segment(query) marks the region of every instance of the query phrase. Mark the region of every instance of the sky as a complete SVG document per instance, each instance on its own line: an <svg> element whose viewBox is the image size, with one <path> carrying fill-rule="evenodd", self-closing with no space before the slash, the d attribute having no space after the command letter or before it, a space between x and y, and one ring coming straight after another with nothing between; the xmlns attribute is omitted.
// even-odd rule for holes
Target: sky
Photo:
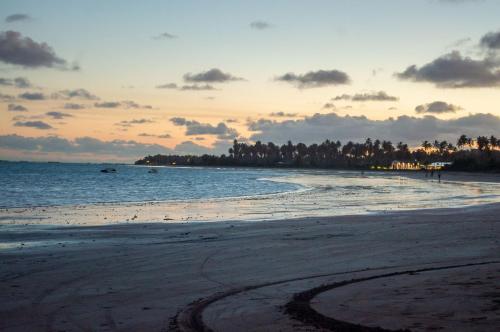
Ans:
<svg viewBox="0 0 500 332"><path fill-rule="evenodd" d="M247 142L261 141L319 143L325 140L360 141L368 137L408 143L416 147L424 140L444 139L454 142L459 135L500 135L500 0L458 0L234 1L119 1L115 0L59 1L2 0L0 6L0 160L109 161L131 162L148 154L165 153L188 154L225 153L234 139Z"/></svg>

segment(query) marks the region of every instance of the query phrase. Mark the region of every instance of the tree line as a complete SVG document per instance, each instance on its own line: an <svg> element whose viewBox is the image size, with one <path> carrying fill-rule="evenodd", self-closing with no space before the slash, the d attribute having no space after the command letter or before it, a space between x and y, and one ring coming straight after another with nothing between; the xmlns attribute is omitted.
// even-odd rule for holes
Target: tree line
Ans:
<svg viewBox="0 0 500 332"><path fill-rule="evenodd" d="M264 143L260 141L250 144L235 140L227 155L223 154L219 156L205 154L201 156L187 155L162 155L148 156L135 162L140 165L180 165L203 166L232 166L285 167L364 169L376 167L389 167L393 161L410 162L417 162L424 165L434 162L454 162L449 168L457 170L500 170L500 140L493 136L480 136L472 138L462 134L454 144L445 140L423 141L420 147L412 148L402 142L394 144L390 141L367 138L363 143L350 141L344 144L339 141L326 140L319 144L313 144L307 145L303 143L294 144L290 141L282 145L277 145L272 142Z"/></svg>

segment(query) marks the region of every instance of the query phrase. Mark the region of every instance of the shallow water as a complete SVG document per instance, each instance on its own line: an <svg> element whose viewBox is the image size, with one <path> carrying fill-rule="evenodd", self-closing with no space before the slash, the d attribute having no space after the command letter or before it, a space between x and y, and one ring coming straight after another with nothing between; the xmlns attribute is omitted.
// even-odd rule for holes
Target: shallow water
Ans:
<svg viewBox="0 0 500 332"><path fill-rule="evenodd" d="M430 178L411 178L388 172L362 172L357 171L236 168L159 168L156 174L147 173L149 168L115 164L118 174L101 174L102 165L31 164L18 166L18 176L8 178L9 186L2 189L5 194L0 200L5 207L0 215L0 225L96 225L121 223L206 221L239 220L262 220L375 213L415 209L462 207L480 204L500 202L500 183L445 181L440 182ZM56 207L33 209L30 206L52 206ZM21 205L22 209L10 209Z"/></svg>

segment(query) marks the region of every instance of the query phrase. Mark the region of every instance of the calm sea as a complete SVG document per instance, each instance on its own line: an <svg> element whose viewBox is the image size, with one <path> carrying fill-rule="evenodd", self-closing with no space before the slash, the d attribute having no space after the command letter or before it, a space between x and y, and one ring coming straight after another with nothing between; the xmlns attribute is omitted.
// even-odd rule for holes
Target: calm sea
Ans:
<svg viewBox="0 0 500 332"><path fill-rule="evenodd" d="M301 185L291 183L275 182L263 179L284 175L284 171L264 169L221 168L156 167L157 173L149 173L150 167L127 165L118 165L14 162L0 162L0 207L14 207L68 205L98 203L158 201L250 196L284 192L297 190ZM99 171L109 167L116 169L117 173L103 173Z"/></svg>

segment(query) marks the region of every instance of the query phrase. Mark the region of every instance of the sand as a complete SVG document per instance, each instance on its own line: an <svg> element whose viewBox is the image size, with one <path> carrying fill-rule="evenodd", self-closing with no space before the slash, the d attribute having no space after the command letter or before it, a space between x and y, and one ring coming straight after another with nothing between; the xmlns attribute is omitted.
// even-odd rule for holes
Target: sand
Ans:
<svg viewBox="0 0 500 332"><path fill-rule="evenodd" d="M0 331L145 331L192 330L196 328L209 328L216 331L321 331L306 320L298 320L286 312L285 306L297 294L319 286L352 279L420 269L431 269L454 265L486 263L482 265L407 274L355 283L317 294L308 305L323 316L358 324L394 329L426 330L431 328L459 331L498 331L500 327L500 217L500 203L474 207L395 212L376 215L345 216L264 221L231 221L211 223L138 223L97 226L53 226L24 228L20 225L9 226L9 232L0 232L3 240L9 239L15 244L0 251ZM95 206L93 211L101 217L117 213L106 206ZM63 219L71 214L68 209L49 210L54 219ZM21 219L30 216L31 211L18 212Z"/></svg>

